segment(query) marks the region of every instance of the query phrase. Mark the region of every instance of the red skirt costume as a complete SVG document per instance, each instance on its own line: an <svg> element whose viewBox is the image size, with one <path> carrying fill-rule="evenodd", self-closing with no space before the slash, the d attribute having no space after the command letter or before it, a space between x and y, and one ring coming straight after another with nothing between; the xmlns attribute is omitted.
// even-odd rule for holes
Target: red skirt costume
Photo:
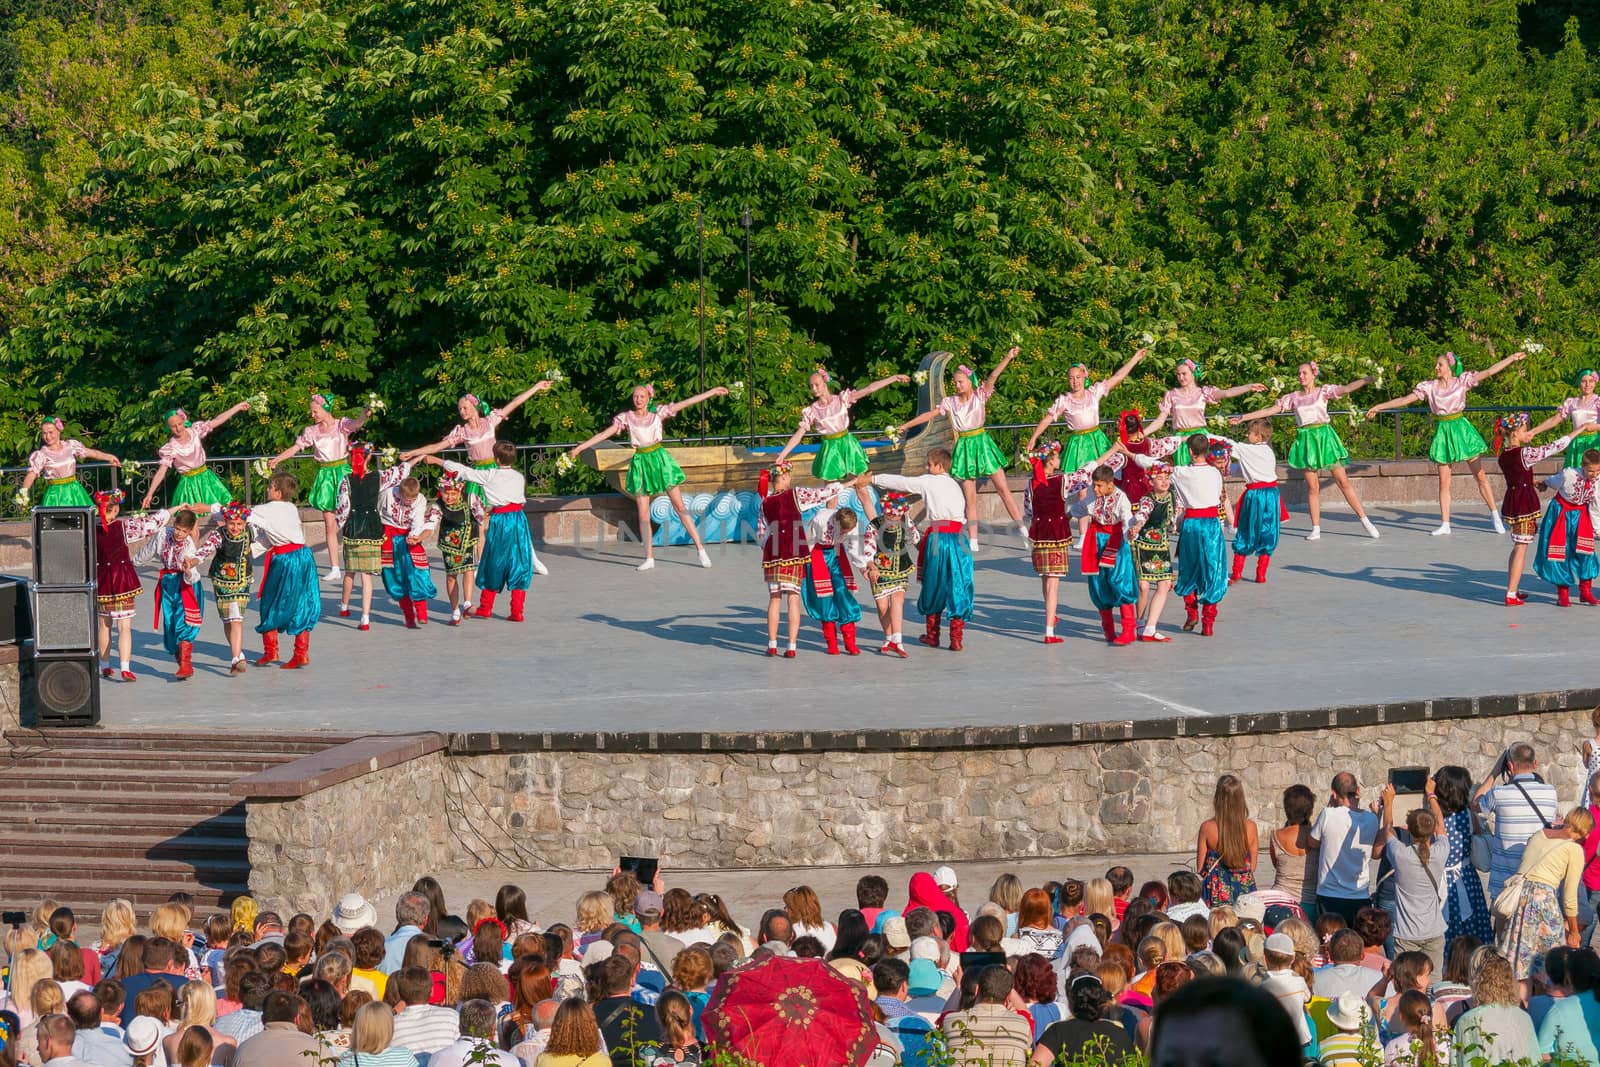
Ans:
<svg viewBox="0 0 1600 1067"><path fill-rule="evenodd" d="M1505 492L1500 512L1510 533L1518 543L1532 544L1543 510L1533 471L1525 461L1525 448L1511 447L1499 452L1497 461L1505 480Z"/></svg>
<svg viewBox="0 0 1600 1067"><path fill-rule="evenodd" d="M1131 461L1124 465L1119 475L1120 487L1132 506L1136 505L1151 492L1151 486L1146 469ZM1150 442L1146 437L1134 442L1129 439L1132 432L1137 432L1142 425L1140 413L1136 410L1122 412L1119 416L1119 436L1124 446L1133 454L1150 456Z"/></svg>
<svg viewBox="0 0 1600 1067"><path fill-rule="evenodd" d="M1046 475L1041 461L1035 458L1033 462L1034 474L1028 488L1029 503L1032 519L1029 529L1034 570L1041 576L1064 577L1070 574L1070 556L1073 543L1071 526L1063 491L1063 473Z"/></svg>
<svg viewBox="0 0 1600 1067"><path fill-rule="evenodd" d="M135 597L143 590L132 562L128 544L128 532L120 518L110 523L101 523L96 526L96 598L100 613L112 617L131 617Z"/></svg>
<svg viewBox="0 0 1600 1067"><path fill-rule="evenodd" d="M764 497L761 506L761 515L765 535L762 540L762 561L763 573L770 590L797 593L801 591L810 557L806 542L800 506L794 489Z"/></svg>

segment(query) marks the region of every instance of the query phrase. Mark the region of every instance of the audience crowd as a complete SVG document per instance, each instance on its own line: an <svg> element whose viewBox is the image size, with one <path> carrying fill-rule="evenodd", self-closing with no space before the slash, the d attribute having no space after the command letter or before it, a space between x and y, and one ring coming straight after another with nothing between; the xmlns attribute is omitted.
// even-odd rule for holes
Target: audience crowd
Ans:
<svg viewBox="0 0 1600 1067"><path fill-rule="evenodd" d="M80 938L74 912L47 900L5 937L9 968L0 1008L0 1067L286 1067L303 1063L338 1067L649 1067L746 1062L709 1049L706 1016L726 975L780 957L815 961L817 981L855 983L871 1016L841 1020L868 1035L871 1064L1006 1067L1068 1063L1404 1065L1600 1064L1600 958L1590 946L1600 885L1595 818L1600 812L1600 764L1592 768L1586 795L1564 813L1529 744L1515 744L1478 782L1463 767L1439 767L1417 793L1364 789L1352 773L1335 774L1322 800L1304 784L1284 790L1278 827L1256 825L1241 781L1224 774L1196 839L1195 866L1147 880L1118 864L1099 878L1030 885L1008 873L967 901L950 866L911 875L902 896L880 875L860 877L850 907L828 907L808 885L797 885L748 926L736 920L719 896L617 873L561 914L534 914L516 885L452 914L437 880L425 876L397 900L389 923L360 894L345 895L327 917L262 910L250 897L201 916L183 893L144 916L115 899L98 916L98 938ZM1271 884L1256 871L1263 841L1271 861Z"/></svg>

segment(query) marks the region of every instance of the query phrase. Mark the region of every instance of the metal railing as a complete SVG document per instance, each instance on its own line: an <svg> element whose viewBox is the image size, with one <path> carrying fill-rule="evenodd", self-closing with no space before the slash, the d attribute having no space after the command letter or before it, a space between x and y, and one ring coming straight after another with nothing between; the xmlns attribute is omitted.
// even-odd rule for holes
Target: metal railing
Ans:
<svg viewBox="0 0 1600 1067"><path fill-rule="evenodd" d="M1435 423L1426 408L1404 408L1385 413L1371 422L1359 413L1352 423L1353 408L1330 411L1331 421L1356 462L1425 457ZM572 495L609 491L601 474L583 464L561 473L556 461L577 442L518 445L518 468L527 477L529 496ZM252 504L267 497L265 479L253 469L256 462L269 456L208 456L208 465L241 501ZM157 464L141 460L142 473L131 480L106 463L85 463L78 466L79 478L91 493L120 486L129 494L128 510L137 509ZM790 433L668 438L667 446L734 445L778 453ZM12 501L27 472L26 466L0 467L0 520L17 521L27 517ZM1556 409L1548 407L1468 407L1465 414L1488 442L1497 416L1522 411L1539 417ZM1007 423L988 425L1003 453L1014 457L1026 443L1037 423ZM1272 415L1273 445L1282 459L1296 433L1293 414ZM286 461L279 469L296 474L304 497L317 473L317 462L307 456ZM152 500L152 507L166 506L179 477L170 470ZM426 488L433 486L439 468L420 464L415 472ZM1211 431L1238 438L1246 427L1208 427ZM887 444L874 431L858 431L865 444ZM1116 438L1115 419L1103 419L1100 424L1109 437ZM440 454L464 462L465 449L452 449ZM1045 441L1063 432L1055 425L1040 438ZM815 452L816 444L808 441L796 453Z"/></svg>

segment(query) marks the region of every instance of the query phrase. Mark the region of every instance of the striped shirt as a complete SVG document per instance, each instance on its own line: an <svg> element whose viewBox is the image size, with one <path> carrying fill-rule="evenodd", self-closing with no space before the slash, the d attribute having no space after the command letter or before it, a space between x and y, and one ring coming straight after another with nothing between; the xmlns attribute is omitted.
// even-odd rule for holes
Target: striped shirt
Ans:
<svg viewBox="0 0 1600 1067"><path fill-rule="evenodd" d="M415 1054L432 1054L455 1042L460 1035L459 1017L453 1008L431 1005L409 1005L396 1016L391 1044L403 1047Z"/></svg>
<svg viewBox="0 0 1600 1067"><path fill-rule="evenodd" d="M1532 773L1518 774L1511 782L1495 786L1479 800L1479 810L1484 814L1494 816L1489 883L1489 900L1498 895L1506 880L1517 871L1528 840L1539 830L1559 823L1558 801L1555 788L1541 781Z"/></svg>

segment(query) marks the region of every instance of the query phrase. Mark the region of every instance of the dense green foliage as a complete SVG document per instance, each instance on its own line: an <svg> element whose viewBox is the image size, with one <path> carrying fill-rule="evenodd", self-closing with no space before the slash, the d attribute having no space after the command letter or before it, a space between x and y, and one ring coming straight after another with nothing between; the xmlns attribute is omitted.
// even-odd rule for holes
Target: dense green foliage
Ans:
<svg viewBox="0 0 1600 1067"><path fill-rule="evenodd" d="M814 363L846 382L908 369L930 348L947 348L985 370L1017 335L1026 354L1003 381L994 419L1034 419L1080 358L1105 375L1148 329L1162 341L1116 401L1151 406L1178 354L1196 354L1220 383L1293 378L1293 362L1314 348L1337 378L1373 361L1387 368L1383 398L1423 375L1443 346L1480 365L1531 335L1551 347L1486 387L1480 401L1553 403L1594 330L1600 274L1589 246L1600 222L1594 176L1599 67L1583 44L1583 12L1513 0L1069 3L666 0L288 0L242 12L229 0L104 0L88 11L46 0L0 0L0 187L11 210L0 212L0 441L14 455L30 446L36 412L52 409L101 444L146 452L163 437L159 414L177 403L205 413L259 391L279 399L228 426L222 451L276 450L289 440L315 387L355 404L371 389L390 402L378 435L406 445L437 437L466 389L498 402L556 366L571 382L523 409L508 437L572 441L601 425L640 379L672 398L700 388L698 258L702 212L706 271L705 382L749 381L763 432L791 429ZM747 407L724 399L695 410L675 432L744 432ZM867 427L909 412L911 390L888 390L860 417ZM753 328L746 332L743 208L752 214Z"/></svg>

